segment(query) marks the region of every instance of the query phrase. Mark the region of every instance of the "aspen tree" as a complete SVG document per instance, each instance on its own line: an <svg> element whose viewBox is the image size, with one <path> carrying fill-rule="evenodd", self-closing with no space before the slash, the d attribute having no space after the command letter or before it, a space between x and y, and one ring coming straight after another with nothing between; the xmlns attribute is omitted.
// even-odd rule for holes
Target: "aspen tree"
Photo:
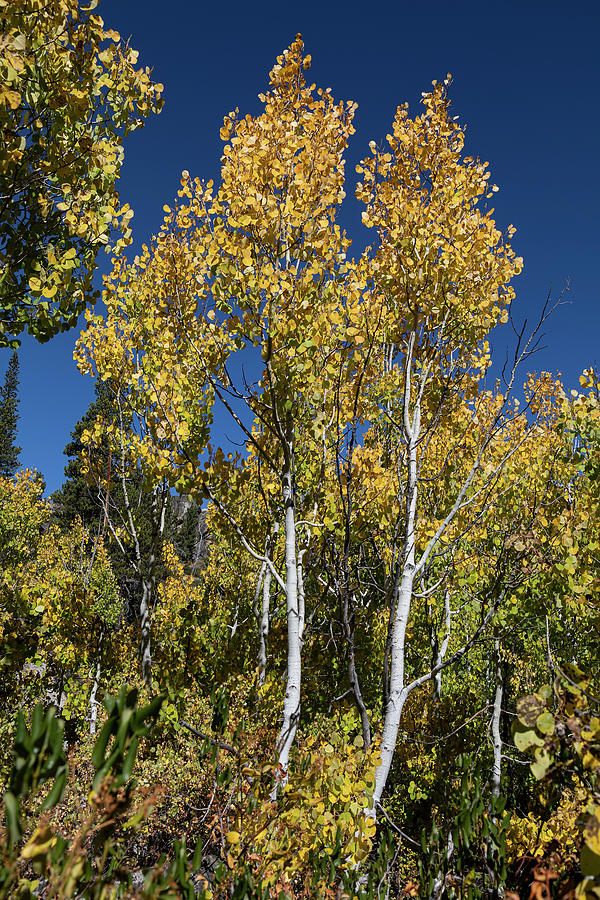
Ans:
<svg viewBox="0 0 600 900"><path fill-rule="evenodd" d="M502 236L484 203L495 194L485 163L463 156L464 132L449 112L448 79L423 96L424 113L411 120L405 105L399 108L385 148L371 144L371 156L361 163L357 196L365 203L364 224L376 230L378 241L356 262L345 258L350 243L335 221L344 193L344 158L355 107L304 81L310 63L299 36L274 66L260 116L227 115L221 134L225 143L219 187L183 175L177 203L166 207L162 230L131 264L119 256L105 286L106 317L90 315L77 352L81 368L127 385L127 402L144 427L125 439L127 458L140 460L148 479L209 500L258 568L253 607L259 630L259 666L264 674L270 581L286 598L287 640L286 689L277 741L278 783L284 782L301 709L302 651L306 623L315 608L315 587L337 601L348 658L348 683L360 714L366 744L371 736L356 650L356 613L365 598L365 555L353 553L368 529L384 575L389 625L383 656L384 730L373 808L382 800L408 695L462 657L495 616L501 598L517 576L511 571L502 585L489 578L481 592L482 618L455 647L452 572L457 545L470 520L480 522L494 504L500 472L515 475L508 462L535 435L510 399L517 367L532 351L533 341L524 341L503 389L484 390L483 379L490 364L489 331L507 318L514 291L510 282L522 266L510 245L513 227ZM408 678L405 659L414 598L436 604L441 597L440 632L431 670ZM235 425L247 455L228 453L211 438L214 410L221 406ZM279 527L282 553L272 543Z"/></svg>
<svg viewBox="0 0 600 900"><path fill-rule="evenodd" d="M335 324L329 317L345 284L347 240L334 220L344 194L344 150L352 132L353 103L336 103L331 94L306 83L304 74L311 65L299 35L270 73L270 91L260 96L265 111L257 118L230 113L220 134L225 142L219 189L184 175L177 208L165 207L165 223L154 244L129 266L121 257L105 287L106 319L91 316L78 353L82 368L113 378L116 371L132 385L132 402L144 408L148 438L132 442L148 469L168 477L175 486L209 497L226 518L252 558L266 565L286 596L288 635L286 691L277 750L280 779L285 781L289 755L300 716L304 578L297 576L307 549L300 549L296 522L299 489L305 503L312 490L303 484L298 464L298 444L321 440L323 414L314 408L314 393L337 373L330 357L335 353ZM278 512L285 549L282 574L249 536L214 486L224 457L212 454L207 442L212 403L223 404L249 445L278 483ZM238 351L261 353L260 377L250 384L234 377L230 368ZM309 533L315 522L315 499L310 500L302 528Z"/></svg>
<svg viewBox="0 0 600 900"><path fill-rule="evenodd" d="M385 410L401 468L401 493L404 522L402 546L396 557L386 657L390 659L380 765L377 771L373 810L380 803L391 766L407 694L454 659L450 655L427 675L411 681L406 672L407 633L415 591L431 591L425 574L457 517L485 490L480 474L495 442L504 447L490 475L494 476L520 444L506 443L507 402L512 382L497 399L497 408L486 429L477 426L479 383L489 364L488 333L493 326L507 319L507 309L515 294L510 282L523 264L511 248L512 225L504 237L496 226L492 210L481 206L498 188L490 185L486 162L463 156L464 132L449 112L448 78L423 96L424 113L411 120L406 105L399 107L384 147L371 144L371 155L357 168L362 177L356 194L366 205L362 222L378 232L378 244L370 259L373 292L385 309L381 332L381 353L388 356L388 374L382 381L392 399ZM444 504L430 536L423 536L422 480L433 477L431 451L443 423L460 413L473 416L471 446L459 440L440 462L438 477L455 464L455 454L469 461ZM486 613L484 624L493 616L493 605ZM526 356L531 346L526 344L521 356Z"/></svg>

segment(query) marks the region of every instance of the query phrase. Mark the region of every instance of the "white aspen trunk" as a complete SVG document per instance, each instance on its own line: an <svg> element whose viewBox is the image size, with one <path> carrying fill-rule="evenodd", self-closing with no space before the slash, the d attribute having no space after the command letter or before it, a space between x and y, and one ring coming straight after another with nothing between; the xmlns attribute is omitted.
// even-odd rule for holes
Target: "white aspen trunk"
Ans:
<svg viewBox="0 0 600 900"><path fill-rule="evenodd" d="M432 621L431 626L430 643L432 651L432 668L435 668L441 660L439 650L439 641L438 641L434 623ZM441 699L441 670L435 674L433 681L433 698L435 703L439 703Z"/></svg>
<svg viewBox="0 0 600 900"><path fill-rule="evenodd" d="M435 629L432 626L432 633L431 642L433 653L433 670L437 669L442 663L446 653L450 636L451 620L450 599L449 592L446 588L444 599L445 621L445 637L441 646ZM441 699L442 679L442 670L440 669L435 674L433 680L433 686L434 702L439 703Z"/></svg>
<svg viewBox="0 0 600 900"><path fill-rule="evenodd" d="M142 676L147 685L151 686L151 667L152 663L151 656L150 623L150 601L151 591L148 579L144 578L139 610L140 614L141 630L141 638L140 649Z"/></svg>
<svg viewBox="0 0 600 900"><path fill-rule="evenodd" d="M65 680L64 671L60 675L59 687L57 692L56 705L57 706L59 715L62 715L62 712L67 700L67 694L64 688L65 684Z"/></svg>
<svg viewBox="0 0 600 900"><path fill-rule="evenodd" d="M90 697L90 720L89 735L96 735L97 715L98 704L96 698L99 685L101 672L100 659L98 659L96 666L94 680L92 690Z"/></svg>
<svg viewBox="0 0 600 900"><path fill-rule="evenodd" d="M407 695L404 683L405 657L405 639L412 598L414 559L414 553L411 567L410 558L405 565L398 594L391 652L391 669L389 695L386 707L381 747L381 762L376 771L375 788L373 799L373 813L382 796L389 774L396 745L400 722Z"/></svg>
<svg viewBox="0 0 600 900"><path fill-rule="evenodd" d="M259 625L259 652L258 656L259 666L259 684L264 685L266 678L267 652L267 647L270 624L270 599L271 583L272 577L270 568L267 566L265 571L262 589L262 601Z"/></svg>
<svg viewBox="0 0 600 900"><path fill-rule="evenodd" d="M500 642L497 638L494 643L496 666L496 683L491 724L491 729L493 748L493 758L491 776L492 796L497 799L500 795L502 770L502 753L503 745L500 732L504 685L502 662L500 651ZM492 839L488 837L486 851L488 872L494 885L494 889L490 892L492 897L498 898L499 894L495 880L496 876L494 871L493 848ZM497 822L496 816L492 814L492 821Z"/></svg>
<svg viewBox="0 0 600 900"><path fill-rule="evenodd" d="M492 734L493 748L492 781L492 792L495 797L499 797L500 793L502 769L502 753L503 745L500 733L500 728L504 688L502 662L500 652L499 640L496 638L495 645L496 667L496 686L492 717L491 730Z"/></svg>
<svg viewBox="0 0 600 900"><path fill-rule="evenodd" d="M262 610L259 606L259 601L263 587L264 576L267 569L267 564L266 559L262 564L259 572L253 600L253 612L257 625L259 640L258 662L259 666L259 681L261 685L265 682L260 677L266 664L266 644L263 647ZM265 543L265 556L267 552L268 540ZM264 600L264 591L263 593L263 602Z"/></svg>
<svg viewBox="0 0 600 900"><path fill-rule="evenodd" d="M102 628L100 634L98 646L98 651L93 684L89 702L90 710L90 725L89 732L91 736L96 734L97 719L98 703L96 699L100 681L101 671L101 665L102 647L104 636L104 628Z"/></svg>
<svg viewBox="0 0 600 900"><path fill-rule="evenodd" d="M139 610L141 627L140 652L142 677L150 689L152 684L151 673L152 662L150 640L151 620L151 608L156 592L156 574L155 570L160 540L164 532L168 492L164 478L161 487L155 486L152 491L151 512L152 538L148 560L145 566L142 556L138 530L133 516L126 475L127 470L124 437L124 428L121 398L119 393L117 400L119 410L121 454L121 471L120 476L129 534L133 541L135 556L133 567L142 584L142 596L140 600ZM113 536L123 551L123 545L109 519L108 524ZM160 492L160 505L157 499Z"/></svg>
<svg viewBox="0 0 600 900"><path fill-rule="evenodd" d="M151 610L156 594L156 566L161 537L164 532L166 508L168 497L166 487L163 482L162 488L154 488L152 495L151 509L152 525L152 537L146 570L142 580L142 596L140 602L141 639L140 651L142 675L147 685L151 689L152 681L151 672L152 668L151 649ZM136 530L136 541L138 557L141 571L141 557L139 553L139 543ZM158 496L160 490L160 504Z"/></svg>
<svg viewBox="0 0 600 900"><path fill-rule="evenodd" d="M551 648L550 642L549 623L549 619L547 615L545 619L546 645L547 665L551 680L554 681L555 675L555 670L553 658Z"/></svg>
<svg viewBox="0 0 600 900"><path fill-rule="evenodd" d="M272 533L265 543L265 560L261 568L255 598L255 614L257 621L259 636L259 649L258 653L259 673L259 684L264 685L266 677L267 649L270 626L270 599L272 576L272 571L266 560L273 561L273 554L279 530L279 523L274 523ZM262 585L262 602L259 610L258 601Z"/></svg>
<svg viewBox="0 0 600 900"><path fill-rule="evenodd" d="M285 521L285 553L286 581L285 585L288 635L286 692L283 707L283 719L281 728L276 744L276 751L278 755L278 769L272 795L275 800L279 786L286 783L289 755L297 728L300 712L301 686L301 646L298 589L298 575L296 553L296 533L292 465L293 443L288 437L282 479Z"/></svg>
<svg viewBox="0 0 600 900"><path fill-rule="evenodd" d="M409 420L410 378L410 352L407 367L405 395L404 426L408 442L407 453L407 490L406 527L403 551L402 571L397 593L390 653L390 680L388 698L386 706L381 748L381 762L376 771L374 792L371 815L375 820L377 805L381 800L388 778L396 745L403 708L408 694L405 683L405 653L406 631L410 614L415 573L415 531L418 490L417 486L418 472L417 449L420 427L420 397L416 402L411 425Z"/></svg>
<svg viewBox="0 0 600 900"><path fill-rule="evenodd" d="M154 596L154 570L156 558L156 549L157 531L161 528L157 518L157 507L156 488L152 494L151 510L152 522L152 538L146 570L142 579L142 594L139 606L141 634L140 651L142 676L147 685L151 688L151 670L152 666L151 653L150 622L151 606ZM142 569L140 556L140 569Z"/></svg>

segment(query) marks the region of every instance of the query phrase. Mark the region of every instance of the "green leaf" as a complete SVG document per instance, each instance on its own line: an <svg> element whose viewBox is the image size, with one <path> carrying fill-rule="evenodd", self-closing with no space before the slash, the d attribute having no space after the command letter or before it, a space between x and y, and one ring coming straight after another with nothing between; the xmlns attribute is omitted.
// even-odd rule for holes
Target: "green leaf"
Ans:
<svg viewBox="0 0 600 900"><path fill-rule="evenodd" d="M555 729L555 723L554 718L550 712L546 710L539 715L536 721L536 727L543 734L553 734Z"/></svg>
<svg viewBox="0 0 600 900"><path fill-rule="evenodd" d="M582 847L580 854L580 866L582 875L596 877L600 875L600 855L594 852L586 842Z"/></svg>
<svg viewBox="0 0 600 900"><path fill-rule="evenodd" d="M138 739L136 735L132 740L125 758L120 775L124 782L128 782L131 777L136 757L138 746Z"/></svg>
<svg viewBox="0 0 600 900"><path fill-rule="evenodd" d="M105 757L105 753L108 742L112 732L112 723L109 718L104 725L101 732L96 740L92 754L92 762L97 773L103 765Z"/></svg>
<svg viewBox="0 0 600 900"><path fill-rule="evenodd" d="M546 751L542 750L537 752L536 753L536 758L530 765L531 772L537 780L542 780L545 776L552 763L552 759Z"/></svg>
<svg viewBox="0 0 600 900"><path fill-rule="evenodd" d="M515 745L520 752L525 752L533 746L543 746L544 742L542 738L539 737L533 729L525 729L522 725L519 729L515 728L513 735Z"/></svg>
<svg viewBox="0 0 600 900"><path fill-rule="evenodd" d="M22 832L19 819L19 811L18 802L11 790L5 792L3 799L6 818L6 825L11 844L16 844L20 839Z"/></svg>

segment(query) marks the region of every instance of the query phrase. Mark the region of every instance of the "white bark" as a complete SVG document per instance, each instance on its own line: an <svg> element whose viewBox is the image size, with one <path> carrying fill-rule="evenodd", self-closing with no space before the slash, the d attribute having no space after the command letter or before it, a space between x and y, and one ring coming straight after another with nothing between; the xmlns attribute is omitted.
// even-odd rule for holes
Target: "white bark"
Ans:
<svg viewBox="0 0 600 900"><path fill-rule="evenodd" d="M503 745L500 732L500 728L504 686L503 677L502 662L500 652L499 640L496 638L495 645L496 669L496 687L493 707L491 727L493 747L492 782L492 793L497 798L500 794L502 767L502 753Z"/></svg>
<svg viewBox="0 0 600 900"><path fill-rule="evenodd" d="M307 548L305 547L298 552L297 567L298 603L299 630L300 644L301 649L303 645L303 639L305 624L305 603L304 580L303 560Z"/></svg>
<svg viewBox="0 0 600 900"><path fill-rule="evenodd" d="M152 525L152 538L146 567L143 570L136 530L136 547L142 573L142 596L140 602L141 640L140 649L142 675L147 685L151 687L152 679L151 640L151 610L156 594L156 564L158 555L160 540L164 531L167 496L167 489L163 484L162 488L154 488L152 495L151 509Z"/></svg>
<svg viewBox="0 0 600 900"><path fill-rule="evenodd" d="M297 728L300 712L301 688L301 650L300 617L298 590L298 575L296 553L296 534L294 493L292 471L292 459L293 447L292 440L288 439L286 448L282 481L285 523L285 556L286 578L285 586L288 636L286 690L283 707L283 721L276 745L276 751L278 755L278 770L273 791L275 797L280 785L286 784L289 755Z"/></svg>
<svg viewBox="0 0 600 900"><path fill-rule="evenodd" d="M442 677L442 670L441 666L447 650L449 641L451 626L451 620L450 597L449 592L446 588L444 596L445 634L441 647L433 623L432 624L431 642L433 653L433 669L435 673L433 677L434 691L434 698L435 702L439 703L441 699Z"/></svg>
<svg viewBox="0 0 600 900"><path fill-rule="evenodd" d="M549 618L547 615L545 618L546 648L547 660L547 665L550 676L553 682L555 675L555 669L551 647L550 643L549 622Z"/></svg>
<svg viewBox="0 0 600 900"><path fill-rule="evenodd" d="M406 631L410 614L415 572L415 531L418 490L418 470L417 449L420 430L420 393L417 398L411 423L409 408L411 393L411 373L412 339L407 356L404 402L404 429L407 439L407 498L405 535L401 562L402 570L394 605L395 609L390 656L390 680L381 747L381 762L376 771L372 813L374 818L376 806L380 802L388 777L396 745L403 708L408 694L405 683L405 653Z"/></svg>
<svg viewBox="0 0 600 900"><path fill-rule="evenodd" d="M267 566L263 582L261 615L259 626L259 684L264 685L266 677L267 653L267 647L270 624L270 602L271 580L271 571Z"/></svg>
<svg viewBox="0 0 600 900"><path fill-rule="evenodd" d="M150 623L150 593L148 580L144 578L139 610L140 614L141 636L140 649L142 676L147 685L151 685L151 665L152 667L151 652Z"/></svg>
<svg viewBox="0 0 600 900"><path fill-rule="evenodd" d="M434 668L439 661L439 652L437 636L435 629L435 624L431 622L431 628L430 641L432 652ZM439 703L441 699L441 670L436 673L433 679L433 698L435 703Z"/></svg>
<svg viewBox="0 0 600 900"><path fill-rule="evenodd" d="M387 681L384 682L385 715L381 751L381 763L376 772L374 797L370 814L374 819L388 779L397 740L403 708L408 695L466 652L474 638L469 639L462 648L448 659L444 659L450 635L449 624L449 608L446 603L447 632L439 659L430 672L415 679L409 685L405 681L405 650L406 634L414 591L415 578L423 572L432 553L459 513L468 507L487 490L512 456L527 438L523 437L510 446L480 487L469 495L470 489L481 467L485 453L501 427L503 414L513 386L517 365L523 357L523 352L515 361L501 408L496 414L480 445L469 472L463 481L452 506L416 561L415 555L417 503L418 499L418 451L421 435L421 404L428 378L431 363L426 363L418 374L418 384L413 402L411 381L415 335L411 334L406 353L402 432L406 445L406 484L405 535L402 554L398 563L390 613L390 621L384 668L385 674L389 646L390 669L389 686L386 697ZM495 601L475 634L482 632L495 613L499 601ZM528 352L531 341L526 346L524 353ZM413 406L412 417L410 412L411 402Z"/></svg>
<svg viewBox="0 0 600 900"><path fill-rule="evenodd" d="M263 588L263 584L265 573L268 567L265 560L261 565L256 585L253 601L253 613L257 626L259 638L258 665L259 663L259 683L263 684L265 679L261 677L263 675L266 664L266 643L263 648L262 607L259 607L259 602ZM265 553L267 552L268 542L268 538L265 544Z"/></svg>
<svg viewBox="0 0 600 900"><path fill-rule="evenodd" d="M104 636L104 629L102 628L99 639L97 658L93 683L89 701L90 709L90 726L89 731L90 735L95 735L96 731L97 721L98 703L96 699L99 687L101 672L101 665L102 647Z"/></svg>
<svg viewBox="0 0 600 900"><path fill-rule="evenodd" d="M259 684L264 685L266 677L267 649L270 626L270 602L272 571L267 562L272 560L279 530L279 523L274 523L272 533L265 543L265 560L261 567L254 600L254 612L257 622L259 637L258 663L259 667ZM259 600L262 590L262 602L259 608Z"/></svg>
<svg viewBox="0 0 600 900"><path fill-rule="evenodd" d="M117 399L120 422L121 468L120 476L125 510L124 520L133 543L134 551L133 568L140 579L142 588L139 610L141 627L140 652L142 675L147 685L151 688L151 654L150 631L151 608L156 592L156 565L161 537L164 532L166 508L168 497L168 490L165 482L152 490L151 514L152 538L148 560L143 560L138 531L133 514L126 476L127 468L124 435L125 431L121 398L119 393ZM123 554L128 555L122 541L109 517L108 525L111 532Z"/></svg>

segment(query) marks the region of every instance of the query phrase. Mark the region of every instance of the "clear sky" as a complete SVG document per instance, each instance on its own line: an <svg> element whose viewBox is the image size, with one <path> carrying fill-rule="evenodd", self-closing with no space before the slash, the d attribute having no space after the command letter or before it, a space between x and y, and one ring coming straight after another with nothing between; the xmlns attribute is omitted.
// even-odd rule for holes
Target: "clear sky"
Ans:
<svg viewBox="0 0 600 900"><path fill-rule="evenodd" d="M490 162L493 181L501 188L495 199L497 222L518 227L513 243L526 265L516 283L515 316L535 318L550 288L557 297L568 282L566 301L546 327L546 347L530 367L562 372L568 388L576 386L579 371L600 359L598 343L600 316L598 147L600 143L599 64L600 6L596 0L495 2L455 0L360 3L305 0L301 3L228 0L221 2L134 0L102 0L97 11L140 52L140 63L154 67L154 77L165 84L165 108L160 115L128 139L120 195L134 207L134 247L149 239L162 223L162 207L175 196L183 168L202 178L218 178L222 145L218 133L224 115L237 106L242 113L259 111L258 93L264 90L273 60L300 31L313 61L311 77L319 86L332 88L334 97L358 101L357 130L347 156L348 195L344 223L360 248L365 240L353 191L355 162L366 153L368 142L386 137L397 105L408 100L415 112L422 92L450 71L454 79L451 95L455 114L467 125L467 152ZM93 397L93 381L78 374L72 359L75 331L41 346L26 338L20 351L21 373L19 438L23 464L40 469L50 491L61 485L65 458L61 455L71 429ZM4 372L10 351L0 351L0 375Z"/></svg>

